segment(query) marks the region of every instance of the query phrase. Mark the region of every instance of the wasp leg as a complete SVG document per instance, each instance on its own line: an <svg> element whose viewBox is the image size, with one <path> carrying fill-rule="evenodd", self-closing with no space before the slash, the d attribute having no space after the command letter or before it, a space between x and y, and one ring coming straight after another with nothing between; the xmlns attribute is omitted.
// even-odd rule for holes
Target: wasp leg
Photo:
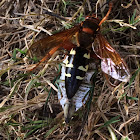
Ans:
<svg viewBox="0 0 140 140"><path fill-rule="evenodd" d="M50 52L45 55L46 56L42 58L42 59L36 64L37 65L28 71L33 71L35 69L42 63L52 56L52 55L61 47L57 46L51 50L50 51Z"/></svg>

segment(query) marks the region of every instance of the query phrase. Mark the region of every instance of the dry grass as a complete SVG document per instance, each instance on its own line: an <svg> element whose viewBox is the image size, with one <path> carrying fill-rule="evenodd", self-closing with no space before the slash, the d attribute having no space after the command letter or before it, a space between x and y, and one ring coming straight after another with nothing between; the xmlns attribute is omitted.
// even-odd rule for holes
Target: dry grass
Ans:
<svg viewBox="0 0 140 140"><path fill-rule="evenodd" d="M71 27L75 23L79 23L86 16L90 13L94 13L97 1L87 0L83 5L83 1L69 0L71 1L55 1L20 0L22 1L14 0L2 0L0 3L0 72L1 79L0 84L0 135L0 139L56 139L94 139L98 140L103 139L121 139L138 139L139 133L135 132L139 127L139 119L140 113L139 109L140 77L140 70L139 66L140 60L140 44L139 40L140 36L140 6L137 0L127 1L122 3L116 0L109 18L110 19L103 24L102 32L107 39L126 61L132 75L132 76L128 84L121 84L115 88L111 88L103 77L100 71L94 80L94 90L93 97L87 104L87 106L82 108L76 112L73 119L68 126L64 124L63 112L56 95L57 88L55 82L59 77L59 67L63 57L62 52L57 52L47 64L42 64L32 72L28 72L28 70L36 61L26 56L26 52L33 42L34 41L56 32ZM102 20L108 9L108 5L100 9L103 4L100 0L98 8L98 15ZM132 125L134 121L138 126ZM90 112L88 106L90 103Z"/></svg>

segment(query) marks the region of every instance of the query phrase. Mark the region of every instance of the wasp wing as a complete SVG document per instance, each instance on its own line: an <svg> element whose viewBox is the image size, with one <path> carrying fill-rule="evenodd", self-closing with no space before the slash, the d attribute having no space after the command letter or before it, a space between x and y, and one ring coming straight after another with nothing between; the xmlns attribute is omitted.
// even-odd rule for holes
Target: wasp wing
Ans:
<svg viewBox="0 0 140 140"><path fill-rule="evenodd" d="M119 54L115 51L108 42L101 34L97 34L97 36L95 40L94 48L93 48L95 53L101 60L101 68L104 73L112 77L113 78L123 82L127 82L128 81L130 77L130 73L128 69L126 64Z"/></svg>
<svg viewBox="0 0 140 140"><path fill-rule="evenodd" d="M79 31L80 27L80 25L77 25L70 29L66 30L63 31L55 34L51 36L49 36L38 41L32 44L32 45L29 50L30 53L31 51L31 55L32 53L34 57L35 56L39 59L41 59L54 48L56 47L58 49L54 49L55 51L60 48L65 48L63 49L71 50L75 45L76 41L74 35ZM52 55L54 52L51 54Z"/></svg>

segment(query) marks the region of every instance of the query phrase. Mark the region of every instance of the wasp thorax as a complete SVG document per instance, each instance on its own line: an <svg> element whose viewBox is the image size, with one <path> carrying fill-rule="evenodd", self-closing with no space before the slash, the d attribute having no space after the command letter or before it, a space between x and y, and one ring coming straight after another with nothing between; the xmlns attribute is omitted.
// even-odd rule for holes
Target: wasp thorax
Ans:
<svg viewBox="0 0 140 140"><path fill-rule="evenodd" d="M94 22L95 19L89 19L91 18L87 19L81 24L81 30L79 34L78 35L78 39L80 46L83 46L87 48L87 47L93 43L97 33L99 30L99 28L98 21Z"/></svg>

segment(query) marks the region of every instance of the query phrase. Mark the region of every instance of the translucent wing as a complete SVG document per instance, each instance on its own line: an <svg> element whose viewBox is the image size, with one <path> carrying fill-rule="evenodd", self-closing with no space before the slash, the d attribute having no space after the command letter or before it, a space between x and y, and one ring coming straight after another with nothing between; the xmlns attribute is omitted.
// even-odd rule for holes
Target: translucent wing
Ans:
<svg viewBox="0 0 140 140"><path fill-rule="evenodd" d="M42 39L34 43L33 44L28 51L28 53L32 54L32 56L34 56L39 60L40 60L34 67L29 70L31 71L35 69L35 68L43 62L49 59L59 48L63 48L69 50L70 50L75 47L76 47L77 43L76 36L80 28L80 25L76 26L73 27L73 28L66 30L56 34Z"/></svg>
<svg viewBox="0 0 140 140"><path fill-rule="evenodd" d="M112 77L113 78L123 82L127 82L129 79L130 78L130 74L126 64L124 61L120 56L111 46L105 38L100 34L98 34L95 40L95 44L93 45L95 45L93 49L96 54L101 60L101 68L104 73ZM96 42L99 45L97 46L96 47Z"/></svg>
<svg viewBox="0 0 140 140"><path fill-rule="evenodd" d="M33 55L34 56L35 56L40 59L41 59L54 48L57 48L53 50L55 51L60 48L63 48L69 50L75 46L74 42L75 40L74 35L79 31L80 27L80 25L77 26L74 26L73 28L66 30L63 31L58 33L51 36L49 36L38 41L34 43L33 44L30 48L29 50ZM55 52L51 52L51 56L53 53Z"/></svg>

